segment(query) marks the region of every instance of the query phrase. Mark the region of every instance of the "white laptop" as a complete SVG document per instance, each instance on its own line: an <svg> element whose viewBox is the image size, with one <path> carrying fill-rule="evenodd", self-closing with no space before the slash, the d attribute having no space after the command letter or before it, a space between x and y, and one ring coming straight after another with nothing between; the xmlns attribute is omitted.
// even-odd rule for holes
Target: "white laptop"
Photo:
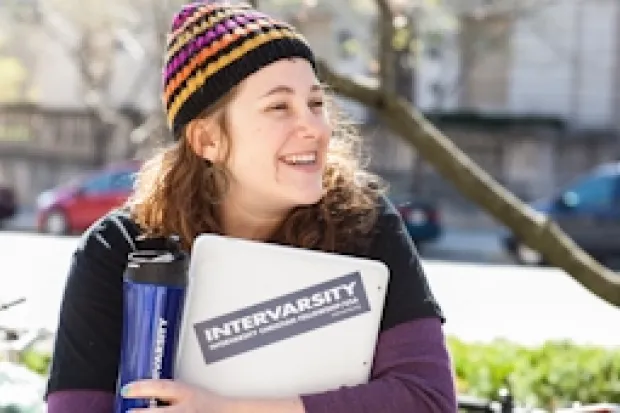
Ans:
<svg viewBox="0 0 620 413"><path fill-rule="evenodd" d="M365 383L369 378L383 309L389 274L387 266L376 261L213 235L201 235L195 241L189 267L190 281L180 336L175 378L229 396L254 397L283 397L317 392Z"/></svg>

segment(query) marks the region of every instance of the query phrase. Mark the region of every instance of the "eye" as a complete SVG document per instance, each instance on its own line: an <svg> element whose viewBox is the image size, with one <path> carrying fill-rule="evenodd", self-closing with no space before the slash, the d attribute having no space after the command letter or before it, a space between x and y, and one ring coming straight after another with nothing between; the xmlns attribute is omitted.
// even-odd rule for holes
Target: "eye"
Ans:
<svg viewBox="0 0 620 413"><path fill-rule="evenodd" d="M288 104L284 102L282 102L269 106L268 109L269 111L273 110L278 111L287 110L288 108Z"/></svg>
<svg viewBox="0 0 620 413"><path fill-rule="evenodd" d="M314 99L309 102L309 106L312 108L321 108L324 106L324 102L323 99Z"/></svg>

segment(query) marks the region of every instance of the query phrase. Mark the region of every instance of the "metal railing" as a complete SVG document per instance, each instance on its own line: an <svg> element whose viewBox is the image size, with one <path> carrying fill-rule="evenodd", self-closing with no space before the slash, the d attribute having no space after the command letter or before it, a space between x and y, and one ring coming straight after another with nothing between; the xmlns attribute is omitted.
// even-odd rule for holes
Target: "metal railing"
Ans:
<svg viewBox="0 0 620 413"><path fill-rule="evenodd" d="M485 400L468 396L458 396L458 405L459 411L466 413L511 413L515 412L515 409L513 397L508 388L503 388L499 391L498 400Z"/></svg>
<svg viewBox="0 0 620 413"><path fill-rule="evenodd" d="M0 325L0 359L15 363L19 363L22 355L27 351L35 344L40 341L50 337L50 332L45 329L41 328L34 329L20 328L13 326L4 326ZM25 296L5 303L0 303L0 311L4 311L26 302Z"/></svg>

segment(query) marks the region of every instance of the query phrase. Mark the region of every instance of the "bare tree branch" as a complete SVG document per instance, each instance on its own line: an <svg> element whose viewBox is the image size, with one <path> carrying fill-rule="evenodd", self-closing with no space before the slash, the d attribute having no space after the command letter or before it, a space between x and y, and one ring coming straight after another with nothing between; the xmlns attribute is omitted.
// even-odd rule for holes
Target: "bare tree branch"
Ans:
<svg viewBox="0 0 620 413"><path fill-rule="evenodd" d="M383 16L392 14L392 10L388 0L376 0L376 2L379 12L379 14Z"/></svg>
<svg viewBox="0 0 620 413"><path fill-rule="evenodd" d="M528 245L541 252L550 263L563 269L586 288L599 297L620 308L620 277L594 260L572 241L554 222L543 216L536 213L498 183L488 174L478 166L449 139L438 130L406 101L382 90L361 85L347 77L334 73L325 62L320 62L319 66L322 79L333 88L336 93L360 103L376 111L383 122L412 146L462 193L486 210L499 221L509 227Z"/></svg>
<svg viewBox="0 0 620 413"><path fill-rule="evenodd" d="M379 64L379 73L380 83L384 89L392 93L396 90L396 65L395 52L393 47L393 43L395 35L394 20L394 14L387 0L376 0L377 6L379 11L377 25L379 33L378 58Z"/></svg>

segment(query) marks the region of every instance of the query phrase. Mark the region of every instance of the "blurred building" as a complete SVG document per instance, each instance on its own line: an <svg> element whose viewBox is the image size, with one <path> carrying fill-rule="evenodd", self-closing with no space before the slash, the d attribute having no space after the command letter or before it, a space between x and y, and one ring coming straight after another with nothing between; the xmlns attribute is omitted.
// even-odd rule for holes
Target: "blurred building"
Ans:
<svg viewBox="0 0 620 413"><path fill-rule="evenodd" d="M416 28L409 47L416 52L415 58L404 55L398 60L399 91L433 120L454 142L502 183L525 199L540 197L589 167L618 156L620 121L620 3L616 0L445 0L446 7L415 8L416 2L395 1L406 20ZM91 102L72 52L81 39L60 13L41 8L38 0L0 1L0 32L11 41L0 43L0 53L16 55L27 65L28 90L23 91L31 105L14 105L0 112L0 173L16 181L25 202L32 202L37 193L74 173L103 161L119 159L128 154L128 130L118 128L104 147L96 120L86 108ZM261 7L299 25L320 56L337 70L363 82L372 82L378 69L375 54L377 43L374 0L286 1L262 0ZM115 31L113 49L104 49L113 65L105 98L111 106L136 114L158 110L159 63L148 58L156 48L152 34L156 21L148 20L145 13L128 18L130 31ZM414 150L380 126L368 111L353 102L339 100L346 110L363 125L373 160L373 167L390 180L396 192L412 192L463 209L469 204L425 162L419 161ZM117 7L125 3L113 1L105 7ZM18 19L15 14L15 4L21 4Z"/></svg>
<svg viewBox="0 0 620 413"><path fill-rule="evenodd" d="M426 50L417 73L417 103L424 110L436 116L438 124L456 143L504 184L526 199L544 196L585 170L599 163L620 158L620 2L613 0L512 1L508 0L451 0L451 6L458 24L453 30L444 31ZM429 172L427 190L430 194L446 186L435 184L435 176Z"/></svg>
<svg viewBox="0 0 620 413"><path fill-rule="evenodd" d="M465 110L499 114L552 116L567 120L572 130L612 130L619 127L620 101L617 91L620 80L620 3L615 0L572 0L556 1L472 0L465 2L452 0L460 26L427 52L430 58L421 60L420 80L424 85L419 88L418 102L424 109ZM505 6L493 8L494 3ZM487 6L476 9L475 4Z"/></svg>
<svg viewBox="0 0 620 413"><path fill-rule="evenodd" d="M93 30L87 25L80 27L68 16L50 7L53 3L36 0L7 0L0 2L0 56L8 56L20 62L24 75L19 97L6 102L0 102L0 175L15 186L21 204L29 209L39 193L86 171L94 169L103 164L126 158L131 152L128 136L144 115L158 106L157 94L160 75L145 53L153 44L149 27L134 30L132 37L120 30L106 32ZM95 115L98 99L104 101L105 106L122 114L127 123L113 124ZM100 87L100 96L92 93L93 87Z"/></svg>

